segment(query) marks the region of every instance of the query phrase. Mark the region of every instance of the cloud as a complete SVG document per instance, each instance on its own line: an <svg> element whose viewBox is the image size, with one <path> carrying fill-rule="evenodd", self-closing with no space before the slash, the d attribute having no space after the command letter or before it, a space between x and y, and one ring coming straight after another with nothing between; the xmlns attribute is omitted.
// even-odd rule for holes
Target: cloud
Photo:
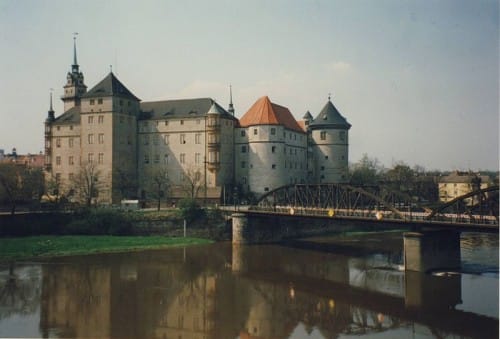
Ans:
<svg viewBox="0 0 500 339"><path fill-rule="evenodd" d="M327 63L325 66L327 70L338 73L343 72L343 73L351 71L353 68L353 67L350 63L342 61L332 61L334 62Z"/></svg>

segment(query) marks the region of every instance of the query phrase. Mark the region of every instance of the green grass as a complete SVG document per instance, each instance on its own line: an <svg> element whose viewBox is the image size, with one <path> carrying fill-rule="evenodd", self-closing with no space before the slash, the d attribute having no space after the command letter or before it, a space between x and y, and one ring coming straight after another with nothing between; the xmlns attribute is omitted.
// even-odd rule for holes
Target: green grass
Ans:
<svg viewBox="0 0 500 339"><path fill-rule="evenodd" d="M50 257L98 253L117 252L165 248L175 246L189 245L210 243L210 240L195 238L178 238L158 236L36 236L34 237L10 238L0 238L0 261L18 260L41 257Z"/></svg>

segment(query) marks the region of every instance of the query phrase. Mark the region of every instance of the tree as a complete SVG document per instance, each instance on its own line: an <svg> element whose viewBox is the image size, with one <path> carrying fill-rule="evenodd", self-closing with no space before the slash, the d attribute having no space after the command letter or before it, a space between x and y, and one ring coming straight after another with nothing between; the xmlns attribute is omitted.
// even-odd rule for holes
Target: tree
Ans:
<svg viewBox="0 0 500 339"><path fill-rule="evenodd" d="M118 190L120 192L121 198L125 198L133 196L136 196L138 187L136 182L135 177L132 173L121 168L117 168L115 172L114 180L116 180L116 184L115 186Z"/></svg>
<svg viewBox="0 0 500 339"><path fill-rule="evenodd" d="M0 164L0 186L2 189L3 194L3 199L10 203L11 213L14 214L18 203L23 203L35 201L39 201L44 189L43 173L40 169L27 167L23 164L7 163Z"/></svg>
<svg viewBox="0 0 500 339"><path fill-rule="evenodd" d="M416 175L414 170L411 169L408 165L403 162L400 162L395 164L393 168L388 170L385 174L384 177L389 185L395 190L403 192L408 192L412 191L414 187L414 183Z"/></svg>
<svg viewBox="0 0 500 339"><path fill-rule="evenodd" d="M184 190L188 198L194 199L198 196L199 190L204 187L204 183L203 179L202 172L198 167L190 166L185 169L183 179L182 189Z"/></svg>
<svg viewBox="0 0 500 339"><path fill-rule="evenodd" d="M98 198L99 192L102 188L102 184L100 181L101 173L98 169L96 164L92 162L87 162L82 165L79 172L76 177L75 184L75 188L80 195L80 199L84 202L87 207L91 206L93 198Z"/></svg>
<svg viewBox="0 0 500 339"><path fill-rule="evenodd" d="M157 203L157 209L159 212L162 198L166 196L168 191L170 187L170 181L168 176L168 172L166 168L155 168L149 176L147 184L148 188L148 192L150 192L152 197L156 199Z"/></svg>
<svg viewBox="0 0 500 339"><path fill-rule="evenodd" d="M374 158L369 158L365 152L360 160L356 163L350 166L349 170L350 174L350 183L354 185L375 185L379 182L383 168L379 163L378 159Z"/></svg>

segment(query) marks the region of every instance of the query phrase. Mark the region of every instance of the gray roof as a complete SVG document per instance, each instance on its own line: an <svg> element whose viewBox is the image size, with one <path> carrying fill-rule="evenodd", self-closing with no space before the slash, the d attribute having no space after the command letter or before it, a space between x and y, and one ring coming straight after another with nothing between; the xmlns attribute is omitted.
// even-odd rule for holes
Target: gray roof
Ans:
<svg viewBox="0 0 500 339"><path fill-rule="evenodd" d="M81 107L79 106L74 106L56 118L53 123L58 124L80 124L80 115Z"/></svg>
<svg viewBox="0 0 500 339"><path fill-rule="evenodd" d="M111 96L117 96L136 100L140 100L125 87L117 78L111 71L105 78L82 96L82 98L106 97Z"/></svg>
<svg viewBox="0 0 500 339"><path fill-rule="evenodd" d="M331 128L346 129L350 129L351 125L347 121L339 112L335 107L329 99L328 101L316 118L309 124L309 128Z"/></svg>
<svg viewBox="0 0 500 339"><path fill-rule="evenodd" d="M161 119L190 118L198 116L201 117L206 115L211 109L214 104L216 108L223 117L229 119L233 119L235 118L219 105L211 98L198 98L196 99L183 99L147 102L141 102L140 107L142 112L141 119Z"/></svg>
<svg viewBox="0 0 500 339"><path fill-rule="evenodd" d="M312 120L313 118L313 117L309 111L307 111L304 115L302 119L305 120Z"/></svg>

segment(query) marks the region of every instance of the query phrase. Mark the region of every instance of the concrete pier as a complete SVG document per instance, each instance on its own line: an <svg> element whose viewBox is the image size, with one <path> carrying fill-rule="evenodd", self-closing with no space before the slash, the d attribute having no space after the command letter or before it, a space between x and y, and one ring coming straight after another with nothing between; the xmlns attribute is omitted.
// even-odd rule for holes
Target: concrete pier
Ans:
<svg viewBox="0 0 500 339"><path fill-rule="evenodd" d="M439 230L435 231L415 232L404 233L404 262L406 271L426 272L439 269L453 269L460 268L460 236L459 232L444 230Z"/></svg>

